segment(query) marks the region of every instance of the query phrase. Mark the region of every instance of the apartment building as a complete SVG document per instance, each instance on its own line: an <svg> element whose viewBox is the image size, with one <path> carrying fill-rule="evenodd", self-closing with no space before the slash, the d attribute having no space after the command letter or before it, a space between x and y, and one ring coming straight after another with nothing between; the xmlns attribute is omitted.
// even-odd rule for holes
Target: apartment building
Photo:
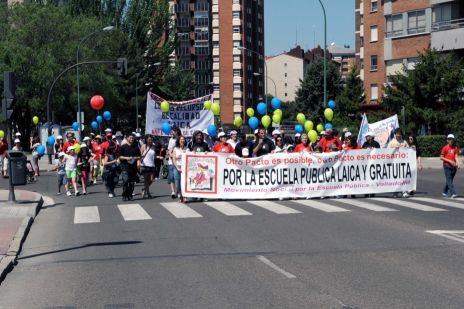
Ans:
<svg viewBox="0 0 464 309"><path fill-rule="evenodd" d="M383 88L389 81L388 76L398 74L404 66L412 70L417 60L418 53L429 46L445 52L453 51L464 55L464 0L355 0L356 33L356 56L358 64L361 69L361 78L363 79L366 97L365 107L378 106L383 94Z"/></svg>
<svg viewBox="0 0 464 309"><path fill-rule="evenodd" d="M333 43L327 48L331 55L332 60L337 64L342 81L344 81L350 73L352 69L356 64L355 50L348 45L340 46Z"/></svg>
<svg viewBox="0 0 464 309"><path fill-rule="evenodd" d="M195 95L199 97L210 93L214 93L214 99L220 101L221 107L221 120L225 123L232 123L235 116L239 115L243 116L246 108L255 106L264 95L264 0L175 0L170 2L174 18L176 22L179 39L179 43L175 56L185 70L194 70L196 86Z"/></svg>

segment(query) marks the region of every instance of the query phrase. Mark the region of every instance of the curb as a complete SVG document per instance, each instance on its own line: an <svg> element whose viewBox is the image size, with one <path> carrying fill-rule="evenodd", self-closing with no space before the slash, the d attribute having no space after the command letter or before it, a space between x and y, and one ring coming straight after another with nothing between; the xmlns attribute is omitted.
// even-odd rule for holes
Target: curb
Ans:
<svg viewBox="0 0 464 309"><path fill-rule="evenodd" d="M24 218L13 239L7 252L5 256L0 256L0 286L3 281L8 273L13 269L16 262L17 257L20 253L24 242L25 241L36 216L39 212L42 206L46 205L47 206L54 204L53 198L45 197L40 196L40 199L36 199L36 203L35 210L31 215Z"/></svg>

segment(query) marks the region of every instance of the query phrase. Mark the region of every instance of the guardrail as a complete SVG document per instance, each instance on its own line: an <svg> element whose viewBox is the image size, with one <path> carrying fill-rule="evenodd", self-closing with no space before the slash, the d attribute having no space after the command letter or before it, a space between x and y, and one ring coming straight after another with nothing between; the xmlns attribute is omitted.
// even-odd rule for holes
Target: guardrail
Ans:
<svg viewBox="0 0 464 309"><path fill-rule="evenodd" d="M464 28L464 18L460 18L460 19L449 20L437 22L433 22L432 25L432 30L433 32L438 31L442 31L449 30L453 29Z"/></svg>

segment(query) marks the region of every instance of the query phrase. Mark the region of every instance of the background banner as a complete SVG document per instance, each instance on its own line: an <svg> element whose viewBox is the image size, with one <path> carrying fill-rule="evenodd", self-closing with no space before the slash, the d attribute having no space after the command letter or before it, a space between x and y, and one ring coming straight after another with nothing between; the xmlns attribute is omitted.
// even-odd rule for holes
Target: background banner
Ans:
<svg viewBox="0 0 464 309"><path fill-rule="evenodd" d="M183 156L182 172L181 179L183 196L188 197L230 199L258 199L304 197L323 197L341 195L386 193L391 192L403 192L416 190L417 175L416 154L415 150L402 148L392 149L385 149L359 150L328 153L281 153L255 158L244 159L226 154L204 154L188 153Z"/></svg>
<svg viewBox="0 0 464 309"><path fill-rule="evenodd" d="M375 135L375 140L379 143L381 148L387 148L388 144L394 137L394 130L399 127L398 115L396 115L374 123L369 124L365 113L362 120L358 137L358 144L362 145L365 141L365 135L371 130Z"/></svg>
<svg viewBox="0 0 464 309"><path fill-rule="evenodd" d="M170 111L167 113L163 113L160 106L164 99L151 92L147 92L146 124L145 133L160 136L167 136L162 132L161 127L162 123L167 122L171 123L172 126L176 126L180 128L184 136L192 136L197 129L202 131L207 128L210 124L214 124L214 116L212 111L204 109L204 101L208 100L213 103L212 95L207 96L187 101L177 102L170 101Z"/></svg>

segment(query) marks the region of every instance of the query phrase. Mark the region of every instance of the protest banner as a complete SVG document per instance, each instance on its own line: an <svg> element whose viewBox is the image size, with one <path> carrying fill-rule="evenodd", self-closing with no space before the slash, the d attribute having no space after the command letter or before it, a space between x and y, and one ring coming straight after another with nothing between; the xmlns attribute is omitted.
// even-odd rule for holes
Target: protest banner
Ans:
<svg viewBox="0 0 464 309"><path fill-rule="evenodd" d="M168 113L163 113L161 109L161 102L165 101L164 99L151 92L147 92L146 124L145 133L157 136L167 136L162 132L161 127L164 122L169 122L172 126L176 126L180 128L184 136L192 136L195 131L198 130L202 131L210 125L214 123L214 114L209 110L204 109L204 101L210 100L212 102L213 99L211 95L187 101L177 102L169 101L170 109Z"/></svg>
<svg viewBox="0 0 464 309"><path fill-rule="evenodd" d="M330 153L282 153L253 158L240 158L233 155L214 153L209 154L187 153L183 156L181 179L183 196L188 197L230 199L259 199L282 198L325 197L331 196L359 194L370 194L394 192L403 192L416 190L417 175L416 154L414 150L405 148L373 149L346 151Z"/></svg>
<svg viewBox="0 0 464 309"><path fill-rule="evenodd" d="M362 145L365 141L365 136L368 131L373 132L375 136L375 140L379 143L381 148L387 148L388 144L394 137L394 130L399 127L399 123L397 115L390 117L374 123L368 123L367 117L364 113L362 120L358 137L358 144Z"/></svg>

